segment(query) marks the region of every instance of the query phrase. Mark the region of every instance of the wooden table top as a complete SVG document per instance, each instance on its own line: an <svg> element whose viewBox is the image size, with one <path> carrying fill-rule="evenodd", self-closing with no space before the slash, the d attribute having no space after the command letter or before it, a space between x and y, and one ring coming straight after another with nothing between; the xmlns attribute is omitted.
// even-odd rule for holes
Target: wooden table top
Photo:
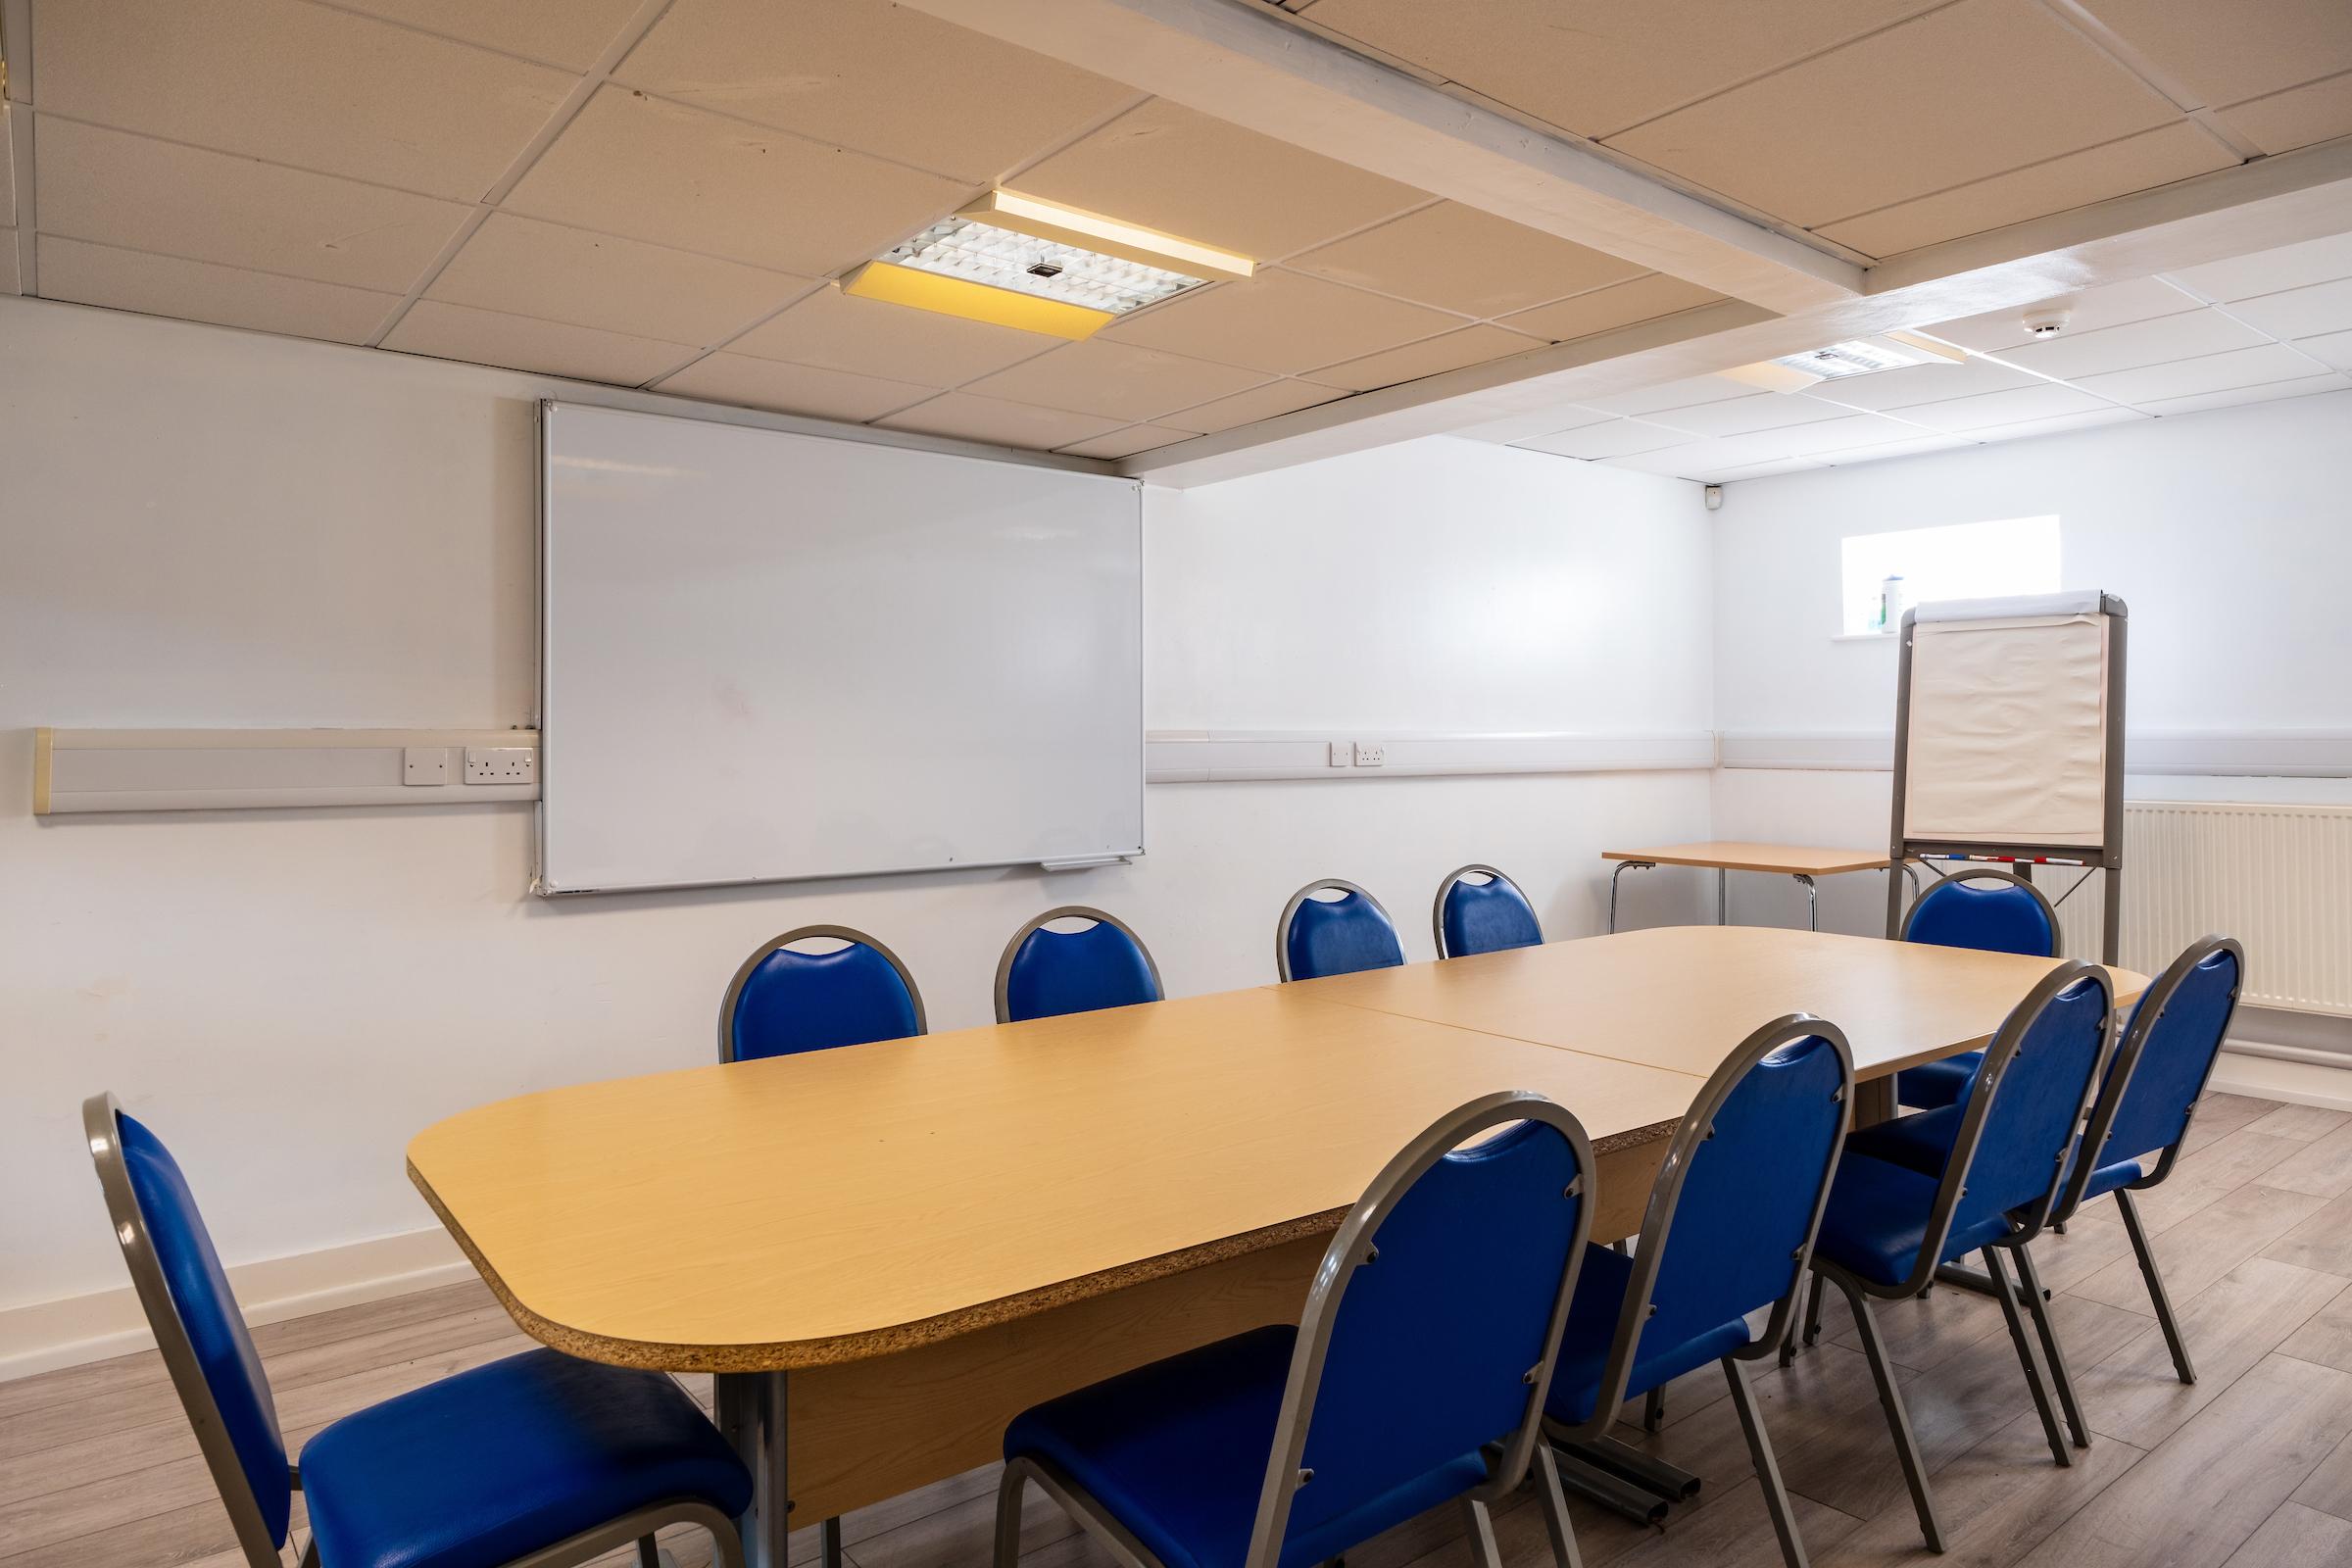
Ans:
<svg viewBox="0 0 2352 1568"><path fill-rule="evenodd" d="M1663 1138L1701 1085L1682 1073L1312 999L1294 988L1264 988L881 1044L551 1090L478 1107L427 1128L409 1147L411 1177L526 1330L561 1349L617 1363L722 1372L811 1365L888 1353L1328 1228L1398 1148L1444 1112L1497 1089L1535 1089L1573 1108L1599 1149Z"/></svg>
<svg viewBox="0 0 2352 1568"><path fill-rule="evenodd" d="M1826 875L1887 867L1890 856L1881 851L1762 844L1739 841L1719 841L1601 852L1603 859L1796 875Z"/></svg>
<svg viewBox="0 0 2352 1568"><path fill-rule="evenodd" d="M1789 1012L1808 1011L1838 1024L1849 1037L1859 1077L1869 1079L1985 1043L2009 1011L2058 960L1782 928L1676 925L1302 982L1285 988L1313 998L1694 1074L1705 1075L1754 1027ZM2116 968L2118 1001L2127 1004L2146 988L2146 977Z"/></svg>

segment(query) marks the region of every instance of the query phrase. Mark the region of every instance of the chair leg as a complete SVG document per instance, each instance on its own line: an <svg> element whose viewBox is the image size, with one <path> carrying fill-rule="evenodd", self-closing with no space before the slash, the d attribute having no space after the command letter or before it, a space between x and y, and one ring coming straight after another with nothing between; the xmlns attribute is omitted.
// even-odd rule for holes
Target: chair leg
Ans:
<svg viewBox="0 0 2352 1568"><path fill-rule="evenodd" d="M1808 1561L1798 1532L1789 1500L1761 1415L1739 1359L1727 1356L1721 1363L1730 1386L1731 1396L1744 1434L1787 1568L1808 1568Z"/></svg>
<svg viewBox="0 0 2352 1568"><path fill-rule="evenodd" d="M1815 1273L1810 1286L1804 1333L1804 1344L1809 1347L1818 1343L1821 1327L1821 1314L1824 1293L1824 1281L1819 1273Z"/></svg>
<svg viewBox="0 0 2352 1568"><path fill-rule="evenodd" d="M844 1568L842 1523L837 1516L822 1520L819 1527L820 1537L820 1568Z"/></svg>
<svg viewBox="0 0 2352 1568"><path fill-rule="evenodd" d="M1478 1568L1502 1568L1498 1545L1494 1535L1491 1513L1486 1503L1475 1496L1466 1496L1462 1499L1467 1521L1468 1535Z"/></svg>
<svg viewBox="0 0 2352 1568"><path fill-rule="evenodd" d="M638 1539L636 1545L638 1568L663 1568L661 1552L656 1538L650 1535Z"/></svg>
<svg viewBox="0 0 2352 1568"><path fill-rule="evenodd" d="M999 1491L995 1536L994 1568L1016 1568L1021 1553L1021 1521L1023 1494L1027 1478L1027 1468L1018 1461L1005 1465Z"/></svg>
<svg viewBox="0 0 2352 1568"><path fill-rule="evenodd" d="M1946 1548L1928 1484L1924 1461L1919 1451L1880 1331L1862 1291L1840 1276L1836 1282L1849 1303L1926 1544L1936 1553Z"/></svg>
<svg viewBox="0 0 2352 1568"><path fill-rule="evenodd" d="M2026 1332L2015 1290L1997 1250L1988 1246L1981 1251L2017 1356L2055 1463L2062 1467L2071 1466L2072 1457Z"/></svg>
<svg viewBox="0 0 2352 1568"><path fill-rule="evenodd" d="M1645 1398L1642 1425L1644 1431L1653 1434L1661 1430L1665 1413L1665 1398L1663 1386L1650 1390Z"/></svg>
<svg viewBox="0 0 2352 1568"><path fill-rule="evenodd" d="M2180 1381L2184 1384L2195 1384L2196 1376L2170 1302L2168 1295L2131 1192L2127 1189L2117 1189L2115 1197Z"/></svg>
<svg viewBox="0 0 2352 1568"><path fill-rule="evenodd" d="M1541 1504L1554 1554L1555 1568L1582 1568L1582 1562L1553 1450L1548 1441L1537 1443L1535 1458Z"/></svg>
<svg viewBox="0 0 2352 1568"><path fill-rule="evenodd" d="M2073 1444L2078 1448L2088 1448L2092 1442L2050 1314L2048 1301L2028 1248L2021 1243L2015 1250L2023 1298L2034 1320L2042 1350Z"/></svg>

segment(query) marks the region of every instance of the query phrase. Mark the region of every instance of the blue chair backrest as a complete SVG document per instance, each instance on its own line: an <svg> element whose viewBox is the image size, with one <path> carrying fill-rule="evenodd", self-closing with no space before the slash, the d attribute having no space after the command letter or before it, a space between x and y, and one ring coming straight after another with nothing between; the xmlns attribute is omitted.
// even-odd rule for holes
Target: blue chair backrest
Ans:
<svg viewBox="0 0 2352 1568"><path fill-rule="evenodd" d="M921 1035L926 1030L920 996L895 956L868 936L843 928L811 927L775 939L746 963L729 990L721 1020L721 1059L747 1060ZM844 945L825 954L798 951L794 944L820 937L838 938Z"/></svg>
<svg viewBox="0 0 2352 1568"><path fill-rule="evenodd" d="M2162 980L2151 986L2132 1014L2132 1023L2152 1001L2161 1004L2124 1089L2104 1149L2113 1156L2127 1158L2173 1147L2185 1132L2190 1110L2206 1083L2232 1015L2241 983L2241 956L2233 944L2216 947L2198 943L2206 955L2185 970L2168 996Z"/></svg>
<svg viewBox="0 0 2352 1568"><path fill-rule="evenodd" d="M1531 904L1512 880L1490 866L1469 866L1448 876L1441 892L1437 923L1441 956L1452 957L1539 945L1544 941L1540 923ZM1468 880L1472 876L1484 876L1484 881Z"/></svg>
<svg viewBox="0 0 2352 1568"><path fill-rule="evenodd" d="M2035 888L2003 875L1964 874L1937 883L1916 902L1902 930L1903 941L2049 957L2058 955L2059 931L2050 907Z"/></svg>
<svg viewBox="0 0 2352 1568"><path fill-rule="evenodd" d="M1295 897L1284 918L1280 941L1283 980L1301 980L1403 964L1403 957L1396 928L1383 906L1364 890L1337 881L1312 884ZM1335 889L1341 896L1330 901L1316 900L1312 893Z"/></svg>
<svg viewBox="0 0 2352 1568"><path fill-rule="evenodd" d="M1790 1296L1837 1165L1852 1074L1840 1036L1806 1035L1780 1045L1739 1074L1712 1114L1699 1124L1670 1211L1647 1216L1637 1256L1654 1251L1658 1260L1642 1343L1652 1349L1668 1348ZM1661 1172L1661 1183L1675 1175L1671 1166Z"/></svg>
<svg viewBox="0 0 2352 1568"><path fill-rule="evenodd" d="M2053 1193L2102 1062L2111 1002L2103 972L2094 970L2053 995L2025 1022L2015 1054L2000 1071L1978 1144L1963 1179L1965 1194L1955 1211L1960 1225L1996 1213L2034 1208ZM1985 1092L1986 1074L1982 1068L1971 1081L1964 1106Z"/></svg>
<svg viewBox="0 0 2352 1568"><path fill-rule="evenodd" d="M1001 967L998 988L999 1021L1018 1021L1160 1001L1163 989L1152 958L1132 932L1101 911L1074 907L1054 910L1034 920L1016 936ZM1048 922L1065 918L1083 919L1092 923L1072 933L1053 931Z"/></svg>
<svg viewBox="0 0 2352 1568"><path fill-rule="evenodd" d="M153 1133L127 1114L111 1113L131 1198L203 1384L272 1543L282 1547L289 1529L291 1496L287 1452L265 1372L191 1192L176 1161ZM169 1364L175 1354L169 1323L155 1323ZM190 1416L201 1423L202 1411L191 1401ZM124 1239L125 1256L133 1256L131 1241Z"/></svg>
<svg viewBox="0 0 2352 1568"><path fill-rule="evenodd" d="M1298 1461L1314 1478L1293 1495L1285 1540L1329 1522L1457 1457L1514 1437L1544 1391L1526 1381L1530 1370L1547 1366L1564 1314L1564 1287L1590 1229L1591 1156L1581 1127L1560 1108L1530 1095L1494 1098L1540 1105L1549 1118L1521 1121L1488 1139L1438 1156L1396 1196L1368 1238L1338 1270L1341 1284ZM1307 1353L1315 1315L1311 1304L1299 1353ZM1460 1112L1438 1124L1461 1126Z"/></svg>

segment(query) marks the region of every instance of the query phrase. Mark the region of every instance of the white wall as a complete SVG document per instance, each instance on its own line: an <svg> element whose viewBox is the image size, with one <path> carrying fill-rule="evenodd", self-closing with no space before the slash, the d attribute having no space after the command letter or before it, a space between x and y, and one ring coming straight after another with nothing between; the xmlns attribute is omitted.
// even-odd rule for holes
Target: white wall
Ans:
<svg viewBox="0 0 2352 1568"><path fill-rule="evenodd" d="M709 1060L719 990L745 952L779 929L820 917L872 928L909 959L940 1028L981 1023L1002 937L1047 902L1096 902L1124 913L1152 942L1177 993L1270 981L1272 924L1284 897L1314 874L1348 875L1391 902L1411 956L1427 955L1426 899L1445 870L1475 858L1511 868L1561 935L1598 930L1602 840L1704 836L1710 789L1704 772L1154 786L1148 800L1149 857L1139 865L1058 876L1000 871L544 904L526 895L529 813L519 806L30 818L30 726L498 726L528 721L534 687L532 399L596 393L525 376L26 301L0 303L0 1308L118 1288L122 1278L77 1132L80 1097L111 1086L178 1149L231 1261L304 1252L432 1223L401 1173L405 1140L442 1114L528 1088ZM1601 730L1711 728L1705 520L1693 486L1467 443L1435 440L1192 493L1153 495L1146 524L1152 725ZM1632 897L1631 921L1694 918L1689 881L1663 877Z"/></svg>
<svg viewBox="0 0 2352 1568"><path fill-rule="evenodd" d="M1715 518L1717 725L1726 732L1891 733L1897 659L1893 639L1833 641L1839 628L1839 541L1847 535L2048 513L2060 514L2063 583L2118 593L2130 607L2129 731L2352 730L2352 550L2342 455L2352 450L2352 393L2341 392L1734 484ZM1714 829L1723 837L1882 845L1889 818L1888 773L1725 769L1717 775ZM2343 779L2132 778L2131 797L2352 801ZM1875 933L1883 927L1883 881L1875 875L1834 879L1823 887L1824 927ZM1773 879L1743 878L1735 885L1735 918L1800 923L1802 892Z"/></svg>

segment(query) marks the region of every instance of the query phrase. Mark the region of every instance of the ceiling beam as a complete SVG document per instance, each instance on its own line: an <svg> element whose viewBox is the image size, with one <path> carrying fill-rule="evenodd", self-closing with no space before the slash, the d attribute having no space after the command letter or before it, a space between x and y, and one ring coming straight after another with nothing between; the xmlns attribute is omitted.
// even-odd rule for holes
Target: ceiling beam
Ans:
<svg viewBox="0 0 2352 1568"><path fill-rule="evenodd" d="M1245 0L901 0L911 8L1126 83L1224 121L1776 312L1803 311L1854 297L1864 289L1862 269L1839 256L1723 210L1626 166L1576 137L1540 131L1279 20Z"/></svg>

